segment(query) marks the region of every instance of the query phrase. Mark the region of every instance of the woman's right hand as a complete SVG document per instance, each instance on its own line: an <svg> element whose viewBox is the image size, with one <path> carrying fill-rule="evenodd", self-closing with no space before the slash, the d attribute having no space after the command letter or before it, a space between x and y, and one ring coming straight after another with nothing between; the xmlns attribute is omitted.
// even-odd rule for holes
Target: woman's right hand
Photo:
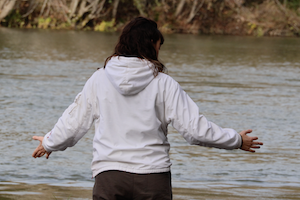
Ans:
<svg viewBox="0 0 300 200"><path fill-rule="evenodd" d="M252 132L252 130L251 129L245 130L239 133L241 135L242 139L242 146L239 148L245 151L253 152L254 154L255 150L253 149L257 149L259 148L261 147L259 146L264 144L261 142L256 142L255 140L259 139L257 138L259 137L251 137L246 134L248 134Z"/></svg>
<svg viewBox="0 0 300 200"><path fill-rule="evenodd" d="M48 159L51 153L52 152L47 152L42 145L42 142L44 137L40 136L33 136L34 141L35 140L38 140L40 142L38 146L34 151L32 155L32 157L34 157L35 158L44 156L46 153L46 159Z"/></svg>

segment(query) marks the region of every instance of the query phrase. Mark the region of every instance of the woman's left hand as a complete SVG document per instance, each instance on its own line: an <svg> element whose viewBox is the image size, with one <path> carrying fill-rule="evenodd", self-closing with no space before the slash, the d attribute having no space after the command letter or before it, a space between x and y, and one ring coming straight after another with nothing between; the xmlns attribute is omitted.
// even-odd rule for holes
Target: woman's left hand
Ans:
<svg viewBox="0 0 300 200"><path fill-rule="evenodd" d="M249 137L247 134L251 133L253 131L250 129L246 130L245 130L239 133L242 137L243 142L241 148L239 148L245 151L253 152L254 154L255 150L253 149L259 149L261 144L262 145L264 144L261 142L256 142L254 141L258 139L258 137Z"/></svg>
<svg viewBox="0 0 300 200"><path fill-rule="evenodd" d="M34 151L32 155L32 157L34 157L35 158L44 156L46 153L46 159L48 159L51 153L52 152L47 152L42 145L42 142L44 137L40 136L33 136L33 139L36 140L40 141L40 143L36 149Z"/></svg>

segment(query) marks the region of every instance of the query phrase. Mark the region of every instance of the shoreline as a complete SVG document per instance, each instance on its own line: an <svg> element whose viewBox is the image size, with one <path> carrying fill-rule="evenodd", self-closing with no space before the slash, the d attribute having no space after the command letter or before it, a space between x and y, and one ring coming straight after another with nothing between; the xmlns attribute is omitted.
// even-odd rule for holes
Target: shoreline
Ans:
<svg viewBox="0 0 300 200"><path fill-rule="evenodd" d="M266 198L269 199L290 199L290 200L299 198L300 194L300 187L271 187L249 186L241 185L237 187L232 186L230 187L223 187L217 186L209 188L202 188L198 189L190 188L173 188L173 200L182 200L191 199L198 200L202 199L221 200L236 200L245 199L243 200L262 199ZM57 186L46 184L32 184L16 182L0 182L0 200L11 200L15 199L22 200L37 200L41 199L46 200L51 200L66 199L70 200L74 199L79 200L87 200L92 199L92 187L84 188L86 187L62 186Z"/></svg>
<svg viewBox="0 0 300 200"><path fill-rule="evenodd" d="M265 36L246 35L242 35L226 34L209 34L203 33L195 34L176 32L172 32L174 33L162 33L165 35L193 35L204 36L211 37L209 36L216 37L236 37L255 38L297 38L298 40L299 36L295 35L286 36L280 35L282 36L276 35L278 36L263 35ZM91 30L73 29L48 29L30 28L10 27L1 26L0 24L0 30L5 30L3 29L11 30L30 31L42 31L49 32L47 31L60 32L69 32L67 31L74 32L87 32L108 34L116 34L118 37L121 32L122 31L118 30L111 32L103 32Z"/></svg>
<svg viewBox="0 0 300 200"><path fill-rule="evenodd" d="M104 32L110 32L119 31L133 18L139 16L150 18L157 22L158 26L162 33L175 33L196 34L219 35L235 35L244 36L248 35L260 37L265 36L282 36L280 37L300 36L300 3L286 2L264 0L259 2L243 1L222 1L206 0L201 3L197 1L175 0L158 0L152 4L145 1L120 1L118 0L109 2L103 1L96 3L80 3L74 0L68 0L57 4L57 2L44 0L32 0L17 3L13 1L6 5L2 5L3 14L0 17L0 25L7 27L17 27L29 29L47 29L90 30Z"/></svg>

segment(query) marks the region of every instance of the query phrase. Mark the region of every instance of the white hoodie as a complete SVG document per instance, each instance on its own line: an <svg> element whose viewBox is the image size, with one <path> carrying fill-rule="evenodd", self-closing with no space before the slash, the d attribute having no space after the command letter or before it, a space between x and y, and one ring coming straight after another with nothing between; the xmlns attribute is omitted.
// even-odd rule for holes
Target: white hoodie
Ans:
<svg viewBox="0 0 300 200"><path fill-rule="evenodd" d="M43 145L47 152L62 150L75 145L95 122L95 135L93 141L93 157L92 166L93 176L108 170L117 170L135 173L156 173L169 171L171 164L169 157L170 144L167 139L167 127L170 123L190 144L227 149L235 149L241 146L241 137L235 130L220 127L206 119L203 115L199 115L199 109L195 102L186 94L175 80L166 74L159 73L157 77L153 77L152 64L145 60L134 57L121 57L114 57L107 63L106 68L97 70L86 83L81 93L77 95L73 104L68 107L50 132L45 135Z"/></svg>

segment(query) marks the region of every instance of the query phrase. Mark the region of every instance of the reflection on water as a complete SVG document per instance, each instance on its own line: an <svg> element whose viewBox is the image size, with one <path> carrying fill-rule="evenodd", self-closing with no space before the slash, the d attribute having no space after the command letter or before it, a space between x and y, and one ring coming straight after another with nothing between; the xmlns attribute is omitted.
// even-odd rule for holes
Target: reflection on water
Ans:
<svg viewBox="0 0 300 200"><path fill-rule="evenodd" d="M202 113L210 120L224 127L230 127L239 131L250 128L264 143L263 148L252 154L238 150L229 151L188 145L174 129L170 128L169 140L171 144L172 172L176 199L200 199L207 194L214 194L207 199L225 199L229 196L254 198L252 194L255 189L256 194L264 193L266 198L279 198L285 196L290 199L299 193L300 176L299 172L300 126L300 77L300 42L299 38L268 38L172 35L166 35L166 41L160 52L160 59L168 66L169 74L177 80L199 106ZM105 58L110 55L117 40L117 34L106 34L93 32L71 31L24 30L0 28L0 181L5 182L10 181L31 184L44 184L90 188L94 185L91 177L90 164L92 157L93 129L74 147L62 152L53 153L50 159L32 159L31 154L38 143L30 138L34 135L43 135L51 129L58 118L82 88L85 82L98 67L102 67ZM30 189L26 192L39 192Z"/></svg>

